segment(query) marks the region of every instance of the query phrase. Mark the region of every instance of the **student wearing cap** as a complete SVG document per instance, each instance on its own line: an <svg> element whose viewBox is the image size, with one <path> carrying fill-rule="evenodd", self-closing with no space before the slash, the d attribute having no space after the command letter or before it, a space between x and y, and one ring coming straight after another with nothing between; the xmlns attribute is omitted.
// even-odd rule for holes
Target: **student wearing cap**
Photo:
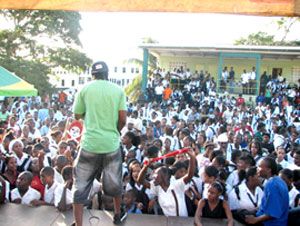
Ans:
<svg viewBox="0 0 300 226"><path fill-rule="evenodd" d="M83 211L83 207L91 189L95 177L103 172L103 189L106 194L113 197L115 215L113 220L115 224L121 224L127 215L125 210L121 211L122 179L122 159L121 152L119 148L120 140L120 132L126 123L126 118L127 114L125 93L120 87L108 81L108 68L105 62L101 61L93 64L91 73L93 77L93 81L84 86L77 95L74 104L73 111L77 120L84 119L84 132L81 141L81 149L74 164L73 205L76 226L82 226Z"/></svg>
<svg viewBox="0 0 300 226"><path fill-rule="evenodd" d="M222 151L224 156L226 156L227 160L230 160L231 158L231 153L229 148L228 150L228 138L227 133L224 133L220 134L217 138L217 139L219 146L219 150Z"/></svg>

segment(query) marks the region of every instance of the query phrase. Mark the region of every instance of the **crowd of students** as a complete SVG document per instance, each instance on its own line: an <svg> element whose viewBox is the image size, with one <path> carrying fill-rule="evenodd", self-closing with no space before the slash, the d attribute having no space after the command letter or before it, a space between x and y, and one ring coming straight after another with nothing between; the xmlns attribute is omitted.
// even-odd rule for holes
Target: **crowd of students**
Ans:
<svg viewBox="0 0 300 226"><path fill-rule="evenodd" d="M120 143L123 159L123 178L124 188L123 201L128 213L145 214L162 214L166 216L195 217L195 225L201 225L201 217L220 218L228 218L228 225L233 225L233 218L245 223L254 224L265 222L265 225L286 225L288 211L291 215L300 207L300 120L300 95L299 84L294 87L285 86L276 77L268 83L266 90L254 99L245 100L241 93L237 98L225 92L217 94L215 82L208 73L201 78L191 76L184 86L173 86L170 77L158 70L150 80L145 103L128 103L128 112L127 125L122 131L122 139ZM46 205L54 206L63 211L71 208L73 175L72 166L80 147L80 130L72 117L72 98L44 99L31 97L27 98L6 99L1 105L0 123L0 174L0 203L12 202L35 206ZM111 197L105 195L102 190L101 175L94 181L87 207L112 210ZM188 148L187 152L156 161L152 160L183 148ZM274 187L280 187L276 195ZM264 215L272 217L265 220Z"/></svg>

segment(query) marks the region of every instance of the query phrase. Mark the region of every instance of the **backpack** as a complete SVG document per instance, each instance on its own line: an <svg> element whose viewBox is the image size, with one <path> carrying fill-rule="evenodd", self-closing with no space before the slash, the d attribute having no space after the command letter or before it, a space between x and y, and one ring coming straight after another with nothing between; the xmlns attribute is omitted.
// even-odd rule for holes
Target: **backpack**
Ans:
<svg viewBox="0 0 300 226"><path fill-rule="evenodd" d="M148 211L148 206L149 200L148 196L145 192L146 188L144 187L140 190L138 190L134 185L132 186L134 191L136 195L136 201L137 203L141 202L143 205L142 213L147 213Z"/></svg>

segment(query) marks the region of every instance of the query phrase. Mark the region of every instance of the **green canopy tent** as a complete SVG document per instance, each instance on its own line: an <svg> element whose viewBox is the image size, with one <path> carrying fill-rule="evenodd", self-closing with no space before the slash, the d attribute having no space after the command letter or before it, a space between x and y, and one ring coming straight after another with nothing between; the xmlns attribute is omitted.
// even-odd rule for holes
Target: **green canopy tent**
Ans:
<svg viewBox="0 0 300 226"><path fill-rule="evenodd" d="M18 97L23 96L21 97L28 96L37 96L38 91L34 87L34 86L28 83L22 79L0 66L0 96L12 97Z"/></svg>

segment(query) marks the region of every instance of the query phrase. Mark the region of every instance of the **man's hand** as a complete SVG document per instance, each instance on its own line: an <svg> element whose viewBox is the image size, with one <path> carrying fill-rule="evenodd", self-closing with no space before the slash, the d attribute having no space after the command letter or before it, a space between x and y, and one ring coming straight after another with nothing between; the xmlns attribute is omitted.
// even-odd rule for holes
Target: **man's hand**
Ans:
<svg viewBox="0 0 300 226"><path fill-rule="evenodd" d="M245 218L246 223L251 224L256 224L258 222L256 217L252 215L246 215Z"/></svg>
<svg viewBox="0 0 300 226"><path fill-rule="evenodd" d="M138 204L137 202L137 208L141 210L142 210L144 206L143 207L143 203L139 202Z"/></svg>
<svg viewBox="0 0 300 226"><path fill-rule="evenodd" d="M41 205L43 203L39 200L32 200L30 203L31 205L36 207Z"/></svg>

